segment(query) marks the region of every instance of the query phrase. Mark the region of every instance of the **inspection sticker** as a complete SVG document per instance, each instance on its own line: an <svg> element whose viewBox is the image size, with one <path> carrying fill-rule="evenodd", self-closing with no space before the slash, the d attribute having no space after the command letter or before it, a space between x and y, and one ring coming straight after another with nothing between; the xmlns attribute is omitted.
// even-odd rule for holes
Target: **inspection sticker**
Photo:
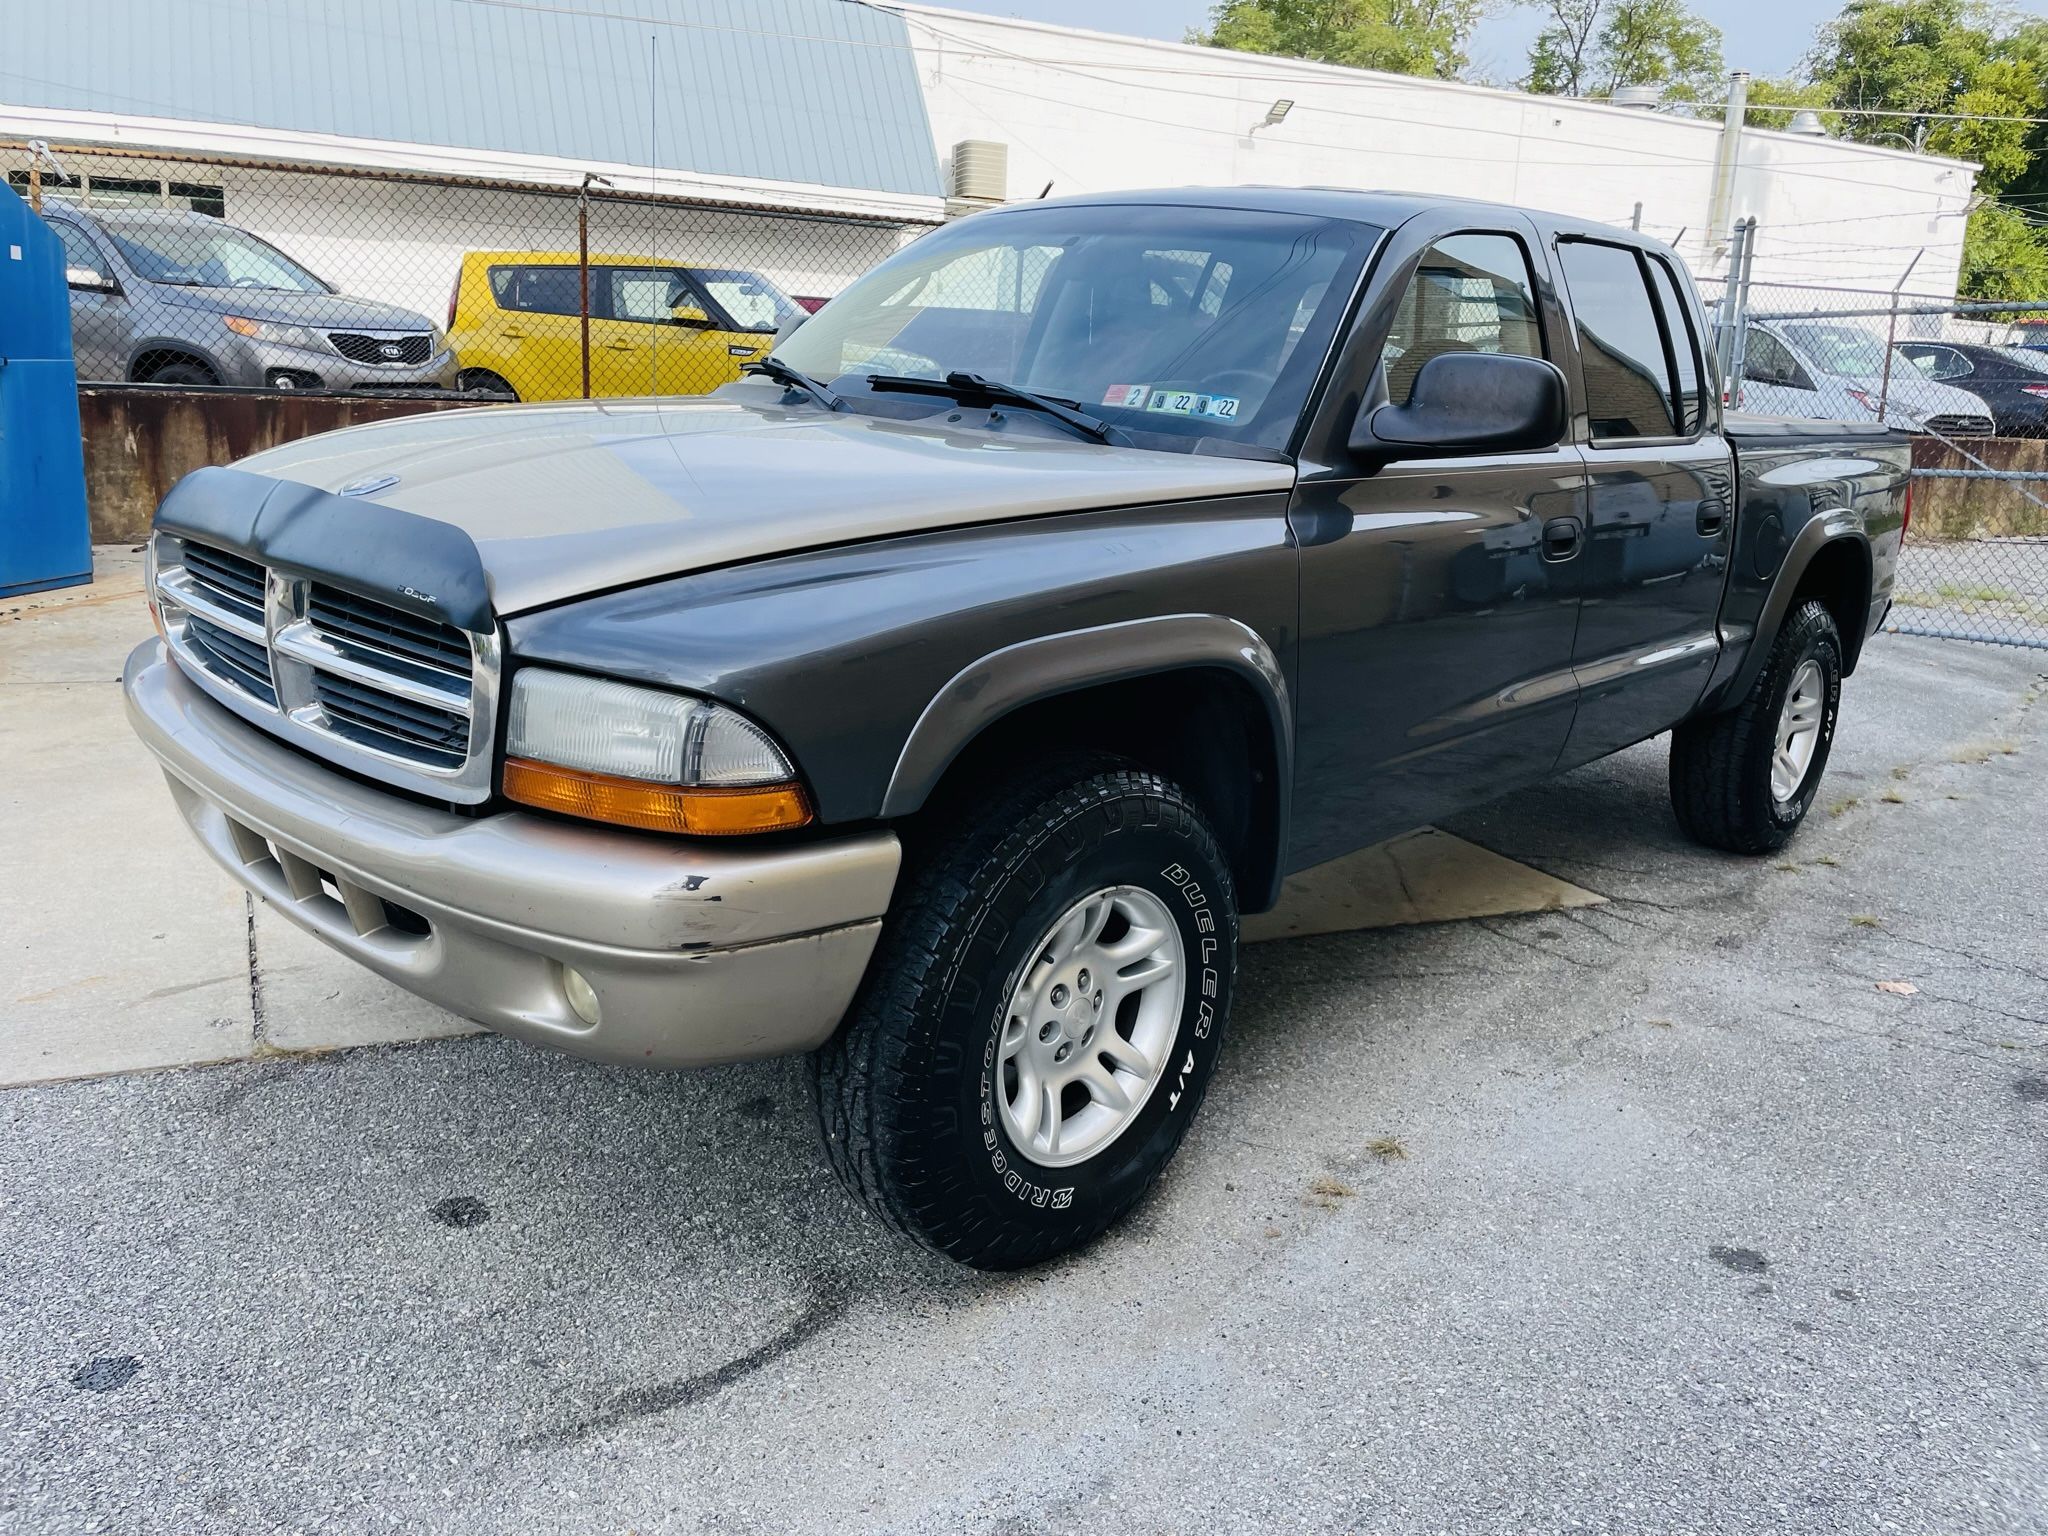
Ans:
<svg viewBox="0 0 2048 1536"><path fill-rule="evenodd" d="M1148 387L1140 384L1120 384L1110 386L1106 391L1101 403L1106 406L1116 406L1137 409L1144 407L1149 393Z"/></svg>
<svg viewBox="0 0 2048 1536"><path fill-rule="evenodd" d="M1187 416L1202 416L1223 419L1236 418L1240 403L1239 398L1182 390L1163 390L1153 389L1146 409L1156 412Z"/></svg>

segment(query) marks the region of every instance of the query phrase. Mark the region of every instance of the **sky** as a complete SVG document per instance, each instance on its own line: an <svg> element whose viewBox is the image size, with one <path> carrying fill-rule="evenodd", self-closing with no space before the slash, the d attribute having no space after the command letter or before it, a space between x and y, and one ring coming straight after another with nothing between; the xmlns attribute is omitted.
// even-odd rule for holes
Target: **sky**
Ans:
<svg viewBox="0 0 2048 1536"><path fill-rule="evenodd" d="M1723 30L1725 55L1730 68L1744 68L1757 75L1781 75L1790 72L1810 49L1815 29L1840 9L1839 0L1693 0L1694 11ZM1208 17L1209 0L928 0L955 9L1040 20L1081 27L1177 40ZM1525 5L1505 9L1481 24L1470 48L1472 78L1508 84L1525 73L1528 49L1542 21L1536 8ZM2023 0L2016 8L2029 14L2048 10L2048 0Z"/></svg>

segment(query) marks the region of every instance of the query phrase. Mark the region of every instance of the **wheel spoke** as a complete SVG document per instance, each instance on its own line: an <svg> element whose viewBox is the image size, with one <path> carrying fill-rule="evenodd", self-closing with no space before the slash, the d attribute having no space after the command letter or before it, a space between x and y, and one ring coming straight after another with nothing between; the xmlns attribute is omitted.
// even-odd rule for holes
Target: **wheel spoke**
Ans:
<svg viewBox="0 0 2048 1536"><path fill-rule="evenodd" d="M1098 1048L1098 1054L1107 1057L1118 1068L1146 1079L1150 1079L1153 1064L1149 1055L1139 1046L1110 1029L1105 1034Z"/></svg>
<svg viewBox="0 0 2048 1536"><path fill-rule="evenodd" d="M1018 1141L1029 1143L1037 1133L1045 1100L1045 1084L1026 1059L1019 1062L1016 1098L1011 1103L1011 1130Z"/></svg>
<svg viewBox="0 0 2048 1536"><path fill-rule="evenodd" d="M1083 904L1072 913L1054 934L1046 948L1055 965L1070 958L1085 945L1093 944L1107 922L1114 903L1107 898L1100 898Z"/></svg>
<svg viewBox="0 0 2048 1536"><path fill-rule="evenodd" d="M1122 1114L1132 1106L1129 1094L1112 1073L1094 1059L1078 1076L1096 1102L1113 1113Z"/></svg>
<svg viewBox="0 0 2048 1536"><path fill-rule="evenodd" d="M1042 1125L1043 1135L1035 1138L1041 1150L1051 1157L1060 1153L1060 1139L1065 1124L1061 1101L1061 1086L1048 1081L1035 1086L1035 1096L1042 1106L1043 1120Z"/></svg>
<svg viewBox="0 0 2048 1536"><path fill-rule="evenodd" d="M1172 975L1175 969L1175 961L1170 953L1159 951L1142 957L1116 973L1114 979L1120 997L1147 987Z"/></svg>
<svg viewBox="0 0 2048 1536"><path fill-rule="evenodd" d="M1007 1021L999 1052L999 1061L1007 1062L1018 1054L1025 1045L1029 1032L1029 1022L1027 1017L1021 1014L1013 1014Z"/></svg>

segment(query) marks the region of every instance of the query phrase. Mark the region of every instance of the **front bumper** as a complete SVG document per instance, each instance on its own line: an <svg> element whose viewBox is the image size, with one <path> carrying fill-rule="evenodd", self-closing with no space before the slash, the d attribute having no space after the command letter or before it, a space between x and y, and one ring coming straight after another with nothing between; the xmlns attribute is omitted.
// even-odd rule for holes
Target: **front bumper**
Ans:
<svg viewBox="0 0 2048 1536"><path fill-rule="evenodd" d="M763 848L652 837L516 813L463 817L363 784L283 745L222 708L182 676L153 639L129 655L123 681L130 723L163 766L177 805L203 846L230 874L292 922L395 983L494 1030L596 1060L663 1067L704 1065L806 1050L827 1040L851 1001L872 953L901 861L898 839L880 831L814 844ZM570 1006L562 978L566 966L585 976L600 1003L598 1024L586 1024Z"/></svg>
<svg viewBox="0 0 2048 1536"><path fill-rule="evenodd" d="M378 365L358 363L326 348L311 349L271 342L237 338L232 365L238 381L261 387L280 374L315 380L297 387L342 390L384 388L454 388L460 371L457 356L452 350L442 349L424 363L413 365Z"/></svg>

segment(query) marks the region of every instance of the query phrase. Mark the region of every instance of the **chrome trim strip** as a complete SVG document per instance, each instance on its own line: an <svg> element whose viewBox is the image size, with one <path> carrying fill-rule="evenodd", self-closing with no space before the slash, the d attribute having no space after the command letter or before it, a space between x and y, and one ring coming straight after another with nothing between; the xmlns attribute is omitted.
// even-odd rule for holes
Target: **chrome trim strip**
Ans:
<svg viewBox="0 0 2048 1536"><path fill-rule="evenodd" d="M332 639L309 619L295 619L278 630L271 643L278 654L314 668L410 702L470 718L472 701L467 691L458 693L361 660L348 648Z"/></svg>
<svg viewBox="0 0 2048 1536"><path fill-rule="evenodd" d="M157 584L159 595L207 621L260 647L267 643L265 626L219 603L213 594L181 565L159 573Z"/></svg>

